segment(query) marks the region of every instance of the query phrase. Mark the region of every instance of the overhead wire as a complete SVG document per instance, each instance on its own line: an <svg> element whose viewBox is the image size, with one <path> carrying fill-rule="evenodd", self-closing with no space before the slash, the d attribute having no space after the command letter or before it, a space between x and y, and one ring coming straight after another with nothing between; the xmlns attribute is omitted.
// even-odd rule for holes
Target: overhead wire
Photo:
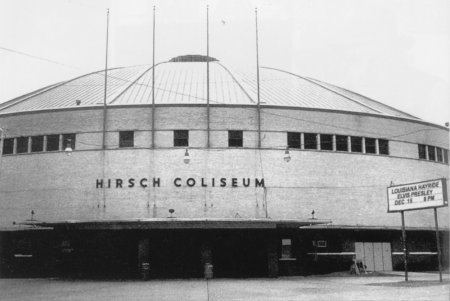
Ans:
<svg viewBox="0 0 450 301"><path fill-rule="evenodd" d="M311 120L290 116L280 113L268 112L265 110L261 110L262 114L280 117L292 120L300 121L311 124L315 124L333 128L354 131L354 128L336 125L334 124ZM0 46L0 49L43 61L54 64L74 69L80 70L81 68L70 65L46 58L34 55L20 51ZM155 90L172 93L178 95L196 99L202 101L206 101L206 98L190 94L182 93L176 91L155 86ZM401 137L420 132L431 131L441 129L428 128L424 128L403 133L384 137L384 138L391 139ZM108 74L107 77L113 79L129 83L136 85L152 88L151 84L139 83L141 82L131 80ZM372 135L379 135L379 132L364 130L358 130L361 132ZM104 77L103 70L98 71L90 75L96 75ZM209 101L215 104L222 104L226 105L227 103L215 100L211 100ZM249 108L243 107L244 110L254 110L253 108ZM247 104L250 106L253 104ZM281 105L280 108L284 108ZM71 85L76 86L72 83ZM148 68L146 72L148 72Z"/></svg>

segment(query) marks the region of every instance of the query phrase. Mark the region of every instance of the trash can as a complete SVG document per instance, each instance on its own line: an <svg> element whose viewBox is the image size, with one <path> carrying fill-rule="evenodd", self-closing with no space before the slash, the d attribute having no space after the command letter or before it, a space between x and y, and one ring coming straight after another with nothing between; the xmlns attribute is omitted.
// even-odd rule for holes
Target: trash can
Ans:
<svg viewBox="0 0 450 301"><path fill-rule="evenodd" d="M210 263L205 263L204 268L204 275L205 279L212 279L213 277L213 265Z"/></svg>
<svg viewBox="0 0 450 301"><path fill-rule="evenodd" d="M141 276L143 280L147 280L149 279L150 269L150 264L147 262L143 262L141 265Z"/></svg>

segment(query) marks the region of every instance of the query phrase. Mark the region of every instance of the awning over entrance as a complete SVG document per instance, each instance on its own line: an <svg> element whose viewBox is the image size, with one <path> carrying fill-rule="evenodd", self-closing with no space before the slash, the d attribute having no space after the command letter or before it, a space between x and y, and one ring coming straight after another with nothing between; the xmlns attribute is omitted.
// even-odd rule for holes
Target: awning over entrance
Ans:
<svg viewBox="0 0 450 301"><path fill-rule="evenodd" d="M127 220L82 221L65 221L51 222L29 221L20 224L38 227L47 227L86 230L113 230L134 229L138 230L157 229L265 229L288 228L296 228L321 224L330 224L330 220L309 219L301 220L250 219L239 218L227 219L218 219L208 218L204 219L194 218L151 218L147 219Z"/></svg>

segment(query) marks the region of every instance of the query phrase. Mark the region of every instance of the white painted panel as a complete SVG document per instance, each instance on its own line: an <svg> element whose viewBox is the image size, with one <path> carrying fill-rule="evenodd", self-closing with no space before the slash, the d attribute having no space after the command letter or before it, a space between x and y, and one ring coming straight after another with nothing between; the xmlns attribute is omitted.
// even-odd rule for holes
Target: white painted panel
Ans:
<svg viewBox="0 0 450 301"><path fill-rule="evenodd" d="M391 244L388 242L383 242L382 245L383 257L383 261L384 271L392 271L392 259L391 248Z"/></svg>
<svg viewBox="0 0 450 301"><path fill-rule="evenodd" d="M366 265L366 269L369 271L374 271L375 269L373 251L373 243L369 242L364 242L364 264Z"/></svg>
<svg viewBox="0 0 450 301"><path fill-rule="evenodd" d="M384 270L383 263L383 252L382 243L380 242L375 242L374 244L373 242L374 252L374 263L375 271L382 271Z"/></svg>
<svg viewBox="0 0 450 301"><path fill-rule="evenodd" d="M356 259L359 260L363 260L364 256L364 243L362 242L355 242L355 249Z"/></svg>

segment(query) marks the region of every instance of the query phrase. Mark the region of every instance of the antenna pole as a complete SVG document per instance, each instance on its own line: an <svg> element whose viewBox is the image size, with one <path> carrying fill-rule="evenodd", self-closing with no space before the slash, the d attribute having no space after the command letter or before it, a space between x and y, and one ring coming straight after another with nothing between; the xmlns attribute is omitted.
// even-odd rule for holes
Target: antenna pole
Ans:
<svg viewBox="0 0 450 301"><path fill-rule="evenodd" d="M106 148L106 131L107 99L107 89L108 67L108 58L109 36L109 9L107 9L107 14L106 35L106 41L105 62L105 67L104 74L105 72L104 81L104 89L103 110L103 126L102 145L102 149L105 150Z"/></svg>
<svg viewBox="0 0 450 301"><path fill-rule="evenodd" d="M155 146L155 6L153 6L153 28L152 33L153 31L152 60L152 127L151 132L152 138L151 142L152 150Z"/></svg>
<svg viewBox="0 0 450 301"><path fill-rule="evenodd" d="M207 43L207 58L206 62L207 72L207 147L209 150L210 146L210 89L209 68L209 5L207 5L206 10L206 15Z"/></svg>
<svg viewBox="0 0 450 301"><path fill-rule="evenodd" d="M255 10L255 15L256 35L256 65L257 84L257 113L258 133L258 148L261 148L261 121L260 100L260 83L259 64L259 60L258 31L258 12L256 7Z"/></svg>

